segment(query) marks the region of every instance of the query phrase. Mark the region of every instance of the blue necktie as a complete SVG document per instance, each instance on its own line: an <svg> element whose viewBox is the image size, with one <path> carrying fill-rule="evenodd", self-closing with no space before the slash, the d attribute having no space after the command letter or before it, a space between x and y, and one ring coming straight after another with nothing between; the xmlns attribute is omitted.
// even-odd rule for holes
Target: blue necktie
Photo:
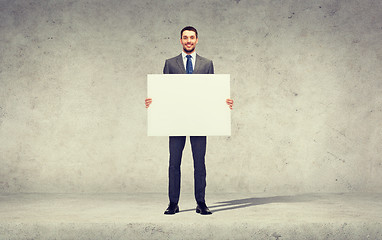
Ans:
<svg viewBox="0 0 382 240"><path fill-rule="evenodd" d="M193 72L193 68L191 58L192 56L191 55L187 55L186 70L187 74L192 74Z"/></svg>

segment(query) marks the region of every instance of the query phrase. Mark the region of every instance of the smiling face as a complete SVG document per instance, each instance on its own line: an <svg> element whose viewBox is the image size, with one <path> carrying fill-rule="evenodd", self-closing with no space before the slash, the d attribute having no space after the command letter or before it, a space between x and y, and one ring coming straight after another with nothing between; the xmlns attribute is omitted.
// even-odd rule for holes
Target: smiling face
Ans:
<svg viewBox="0 0 382 240"><path fill-rule="evenodd" d="M187 54L192 54L195 50L196 45L198 41L198 39L195 32L194 31L186 30L184 31L183 32L180 41L183 47L183 51Z"/></svg>

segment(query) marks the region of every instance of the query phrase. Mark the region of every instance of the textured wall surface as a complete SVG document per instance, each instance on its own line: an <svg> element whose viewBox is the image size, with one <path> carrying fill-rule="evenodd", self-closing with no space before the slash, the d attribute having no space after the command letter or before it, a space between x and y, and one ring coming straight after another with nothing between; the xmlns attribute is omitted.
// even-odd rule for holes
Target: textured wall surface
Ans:
<svg viewBox="0 0 382 240"><path fill-rule="evenodd" d="M215 73L231 73L231 96L235 101L231 137L209 137L207 150L208 192L326 192L379 191L382 187L382 2L378 0L324 0L294 1L243 0L155 1L143 0L38 1L0 0L0 192L167 192L168 139L164 137L147 137L144 101L146 94L146 74L161 73L165 59L180 54L179 32L182 27L193 24L199 31L198 53L214 61ZM192 159L188 139L183 160L183 192L193 192Z"/></svg>

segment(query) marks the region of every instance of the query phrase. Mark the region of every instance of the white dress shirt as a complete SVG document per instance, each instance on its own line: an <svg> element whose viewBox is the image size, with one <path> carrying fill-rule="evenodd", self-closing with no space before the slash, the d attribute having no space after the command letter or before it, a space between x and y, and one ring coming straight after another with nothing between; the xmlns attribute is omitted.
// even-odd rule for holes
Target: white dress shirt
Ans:
<svg viewBox="0 0 382 240"><path fill-rule="evenodd" d="M194 51L191 55L190 53L191 57L193 71L195 69L196 55L196 51ZM182 52L182 57L184 65L185 70L186 70L187 58L186 56L188 55L183 51Z"/></svg>

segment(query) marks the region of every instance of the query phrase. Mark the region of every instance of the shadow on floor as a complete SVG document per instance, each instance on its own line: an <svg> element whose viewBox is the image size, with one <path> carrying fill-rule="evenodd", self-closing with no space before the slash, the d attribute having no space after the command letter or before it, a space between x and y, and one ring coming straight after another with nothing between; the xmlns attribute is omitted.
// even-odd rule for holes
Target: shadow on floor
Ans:
<svg viewBox="0 0 382 240"><path fill-rule="evenodd" d="M319 196L312 194L304 194L306 195L284 196L279 196L259 198L253 197L255 198L248 198L232 200L226 201L218 202L212 205L209 205L209 209L213 212L217 212L237 209L246 208L259 205L274 203L285 203L304 202L311 201L317 198ZM181 210L180 212L196 211L193 209L187 209L185 210Z"/></svg>

